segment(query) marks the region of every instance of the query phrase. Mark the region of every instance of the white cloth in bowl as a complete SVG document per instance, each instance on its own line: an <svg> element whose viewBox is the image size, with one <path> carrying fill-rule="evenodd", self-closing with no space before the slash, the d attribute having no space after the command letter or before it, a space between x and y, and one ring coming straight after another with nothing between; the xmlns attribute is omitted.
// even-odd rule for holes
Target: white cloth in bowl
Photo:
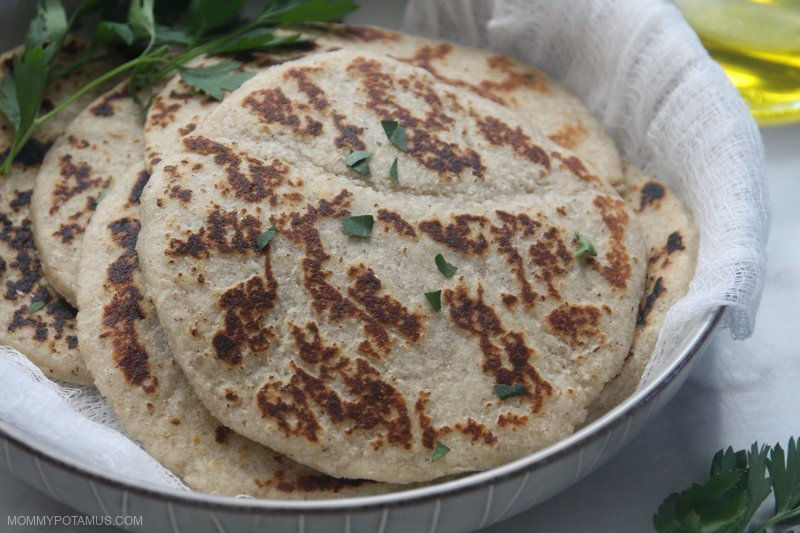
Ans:
<svg viewBox="0 0 800 533"><path fill-rule="evenodd" d="M725 325L736 339L751 335L763 283L769 218L763 160L763 148L757 128L746 107L719 67L711 60L676 8L666 1L622 0L410 0L404 22L407 31L444 38L510 55L541 69L576 93L593 110L616 141L624 157L668 183L687 202L701 230L701 245L696 275L689 292L668 314L654 357L643 379L645 385L673 360L682 328L717 306L726 305ZM14 351L0 347L0 419L25 432L31 439L83 463L129 478L175 488L185 488L182 483L119 431L108 406L94 389L63 386L48 381L39 370Z"/></svg>

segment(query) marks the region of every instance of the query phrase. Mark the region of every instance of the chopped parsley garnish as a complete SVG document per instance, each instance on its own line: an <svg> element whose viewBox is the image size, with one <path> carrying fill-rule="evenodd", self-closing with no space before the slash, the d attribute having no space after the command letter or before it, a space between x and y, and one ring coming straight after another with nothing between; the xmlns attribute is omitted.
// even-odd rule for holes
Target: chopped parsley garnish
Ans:
<svg viewBox="0 0 800 533"><path fill-rule="evenodd" d="M438 461L440 459L452 450L447 446L441 442L437 442L431 457L432 462Z"/></svg>
<svg viewBox="0 0 800 533"><path fill-rule="evenodd" d="M404 127L399 125L397 121L391 120L382 120L381 123L388 139L391 143L399 149L404 152L408 151L406 136L406 131Z"/></svg>
<svg viewBox="0 0 800 533"><path fill-rule="evenodd" d="M581 235L582 234L576 232L574 241L578 244L578 250L576 254L577 259L581 259L587 257L596 257L597 253L591 242Z"/></svg>
<svg viewBox="0 0 800 533"><path fill-rule="evenodd" d="M500 384L495 384L493 388L496 395L502 400L509 398L526 394L528 392L526 386L519 384L510 385Z"/></svg>
<svg viewBox="0 0 800 533"><path fill-rule="evenodd" d="M45 307L46 303L47 302L41 301L35 301L30 304L28 308L28 312L29 314L33 314Z"/></svg>
<svg viewBox="0 0 800 533"><path fill-rule="evenodd" d="M425 297L433 309L438 313L441 309L441 290L432 291L424 293Z"/></svg>
<svg viewBox="0 0 800 533"><path fill-rule="evenodd" d="M269 229L257 236L257 245L259 250L263 250L271 241L277 233L277 228L273 223Z"/></svg>
<svg viewBox="0 0 800 533"><path fill-rule="evenodd" d="M399 182L398 165L398 159L396 156L390 168L389 175L390 173L391 181L396 184L400 183Z"/></svg>
<svg viewBox="0 0 800 533"><path fill-rule="evenodd" d="M346 159L346 165L356 171L366 176L371 176L371 172L367 161L372 157L373 153L371 152L358 150L350 152Z"/></svg>
<svg viewBox="0 0 800 533"><path fill-rule="evenodd" d="M354 216L341 220L344 229L349 235L363 238L370 237L373 230L374 220L372 215L362 215L358 216Z"/></svg>
<svg viewBox="0 0 800 533"><path fill-rule="evenodd" d="M222 100L224 91L233 91L255 75L255 72L233 72L242 64L238 61L227 59L213 66L191 68L183 67L178 68L182 81L193 88L198 92L205 94L216 100Z"/></svg>
<svg viewBox="0 0 800 533"><path fill-rule="evenodd" d="M447 262L441 253L435 256L435 262L438 269L445 277L449 278L453 276L457 270L457 267Z"/></svg>

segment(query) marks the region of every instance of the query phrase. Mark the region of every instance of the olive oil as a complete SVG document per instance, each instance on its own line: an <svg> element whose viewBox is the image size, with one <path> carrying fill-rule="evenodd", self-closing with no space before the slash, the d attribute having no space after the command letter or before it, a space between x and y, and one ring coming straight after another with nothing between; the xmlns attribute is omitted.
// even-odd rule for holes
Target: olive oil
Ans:
<svg viewBox="0 0 800 533"><path fill-rule="evenodd" d="M800 120L800 0L677 0L676 3L711 55L718 61L750 107L751 111L760 124L781 124Z"/></svg>

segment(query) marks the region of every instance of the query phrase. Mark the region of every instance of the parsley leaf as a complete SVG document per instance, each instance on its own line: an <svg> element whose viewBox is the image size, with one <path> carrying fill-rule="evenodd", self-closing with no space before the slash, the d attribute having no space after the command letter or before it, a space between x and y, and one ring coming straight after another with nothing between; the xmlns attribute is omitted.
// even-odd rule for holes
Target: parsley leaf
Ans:
<svg viewBox="0 0 800 533"><path fill-rule="evenodd" d="M359 216L353 216L342 220L341 222L344 229L349 235L357 237L366 238L371 236L374 223L373 215L361 215Z"/></svg>
<svg viewBox="0 0 800 533"><path fill-rule="evenodd" d="M350 152L346 159L346 165L356 171L366 176L371 176L371 172L367 161L372 157L373 153L371 152L358 150Z"/></svg>
<svg viewBox="0 0 800 533"><path fill-rule="evenodd" d="M45 307L46 303L47 302L41 301L34 301L29 305L28 310L27 308L29 314L33 314Z"/></svg>
<svg viewBox="0 0 800 533"><path fill-rule="evenodd" d="M301 22L331 22L340 21L347 14L358 8L358 6L355 2L348 0L309 0L304 2L296 2L285 7L277 12L276 16L279 23L286 24Z"/></svg>
<svg viewBox="0 0 800 533"><path fill-rule="evenodd" d="M447 446L441 442L437 442L431 457L432 462L438 461L440 459L452 450Z"/></svg>
<svg viewBox="0 0 800 533"><path fill-rule="evenodd" d="M493 388L496 395L502 400L509 398L526 394L528 391L524 385L518 383L511 385L499 384L495 384Z"/></svg>
<svg viewBox="0 0 800 533"><path fill-rule="evenodd" d="M800 523L800 452L796 439L789 440L786 456L780 444L771 448L754 443L749 450L735 451L731 448L718 451L713 458L709 480L703 485L696 484L681 493L674 493L664 500L653 518L655 529L660 533L722 531L728 533L740 533L746 531L750 522L764 500L774 491L775 505L773 515L753 530L762 533L769 527L777 524L788 525Z"/></svg>
<svg viewBox="0 0 800 533"><path fill-rule="evenodd" d="M435 263L438 269L445 277L449 278L453 276L457 270L457 267L447 262L441 253L435 256Z"/></svg>
<svg viewBox="0 0 800 533"><path fill-rule="evenodd" d="M198 67L192 68L180 67L179 72L183 81L198 91L208 95L217 100L222 100L224 91L232 91L236 89L243 83L254 76L255 72L231 72L242 64L233 60L225 60L217 64L206 67Z"/></svg>
<svg viewBox="0 0 800 533"><path fill-rule="evenodd" d="M579 233L576 232L574 240L578 245L578 250L576 254L576 258L581 259L587 257L596 257L597 253L591 242L589 241Z"/></svg>
<svg viewBox="0 0 800 533"><path fill-rule="evenodd" d="M19 130L20 120L20 113L19 104L17 100L16 87L13 72L7 72L0 85L0 110L14 127L17 132Z"/></svg>
<svg viewBox="0 0 800 533"><path fill-rule="evenodd" d="M44 51L40 45L20 56L14 57L14 78L16 97L19 107L19 121L18 130L26 130L33 124L40 107L46 83L47 71Z"/></svg>
<svg viewBox="0 0 800 533"><path fill-rule="evenodd" d="M396 184L399 184L398 161L398 158L396 156L390 168L389 175L390 173L391 181Z"/></svg>
<svg viewBox="0 0 800 533"><path fill-rule="evenodd" d="M130 5L128 17L128 22L135 36L141 38L145 38L152 42L155 38L155 21L153 11L153 6L154 0L133 0Z"/></svg>
<svg viewBox="0 0 800 533"><path fill-rule="evenodd" d="M68 30L68 24L64 7L59 0L46 0L37 5L37 14L31 22L27 32L25 46L27 51L34 49L41 46L44 51L46 62L50 63L58 52L62 42Z"/></svg>
<svg viewBox="0 0 800 533"><path fill-rule="evenodd" d="M438 291L433 291L424 293L425 297L433 309L438 313L441 309L441 290L436 290Z"/></svg>
<svg viewBox="0 0 800 533"><path fill-rule="evenodd" d="M95 41L100 44L105 45L118 43L122 43L126 45L131 45L134 40L134 36L133 31L129 25L120 22L106 21L100 21L97 26L95 32Z"/></svg>
<svg viewBox="0 0 800 533"><path fill-rule="evenodd" d="M252 51L305 42L306 38L299 34L294 34L283 36L276 36L272 31L263 29L255 29L234 40L225 43L209 51L209 53L216 54L233 53L243 51Z"/></svg>
<svg viewBox="0 0 800 533"><path fill-rule="evenodd" d="M408 151L406 135L406 131L404 127L399 125L397 121L391 120L382 120L381 123L389 141L399 149L404 152Z"/></svg>
<svg viewBox="0 0 800 533"><path fill-rule="evenodd" d="M257 236L257 245L259 250L263 250L271 241L277 233L277 228L273 223L269 229Z"/></svg>
<svg viewBox="0 0 800 533"><path fill-rule="evenodd" d="M186 25L193 34L201 35L209 33L219 28L229 25L235 21L242 6L244 0L192 0L188 8L186 16Z"/></svg>

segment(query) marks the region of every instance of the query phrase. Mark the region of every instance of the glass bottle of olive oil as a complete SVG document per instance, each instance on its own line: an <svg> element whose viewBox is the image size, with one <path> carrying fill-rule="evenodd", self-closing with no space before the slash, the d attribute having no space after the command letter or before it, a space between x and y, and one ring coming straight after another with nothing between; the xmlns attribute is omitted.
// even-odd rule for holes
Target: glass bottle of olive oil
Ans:
<svg viewBox="0 0 800 533"><path fill-rule="evenodd" d="M800 0L675 0L678 6L709 52L720 64L748 104L757 121L762 124L777 124L800 121Z"/></svg>

